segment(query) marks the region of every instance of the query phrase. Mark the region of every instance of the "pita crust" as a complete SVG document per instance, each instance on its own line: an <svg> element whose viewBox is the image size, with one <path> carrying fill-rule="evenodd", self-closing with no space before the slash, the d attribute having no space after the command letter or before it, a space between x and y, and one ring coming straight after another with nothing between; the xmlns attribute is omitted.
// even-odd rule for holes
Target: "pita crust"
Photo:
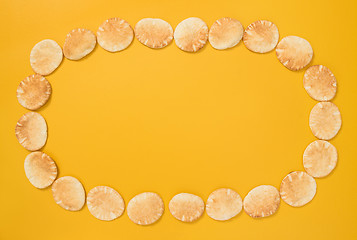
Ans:
<svg viewBox="0 0 357 240"><path fill-rule="evenodd" d="M196 52L202 48L206 43L208 39L208 28L205 22L199 18L195 17L191 17L184 20L178 24L175 30L174 37L176 45L183 51L192 52Z"/></svg>
<svg viewBox="0 0 357 240"><path fill-rule="evenodd" d="M87 29L81 28L76 28L78 29L74 29L69 33L67 34L63 49L64 56L68 59L73 60L77 60L81 59L93 51L95 47L96 43L96 37L93 32Z"/></svg>
<svg viewBox="0 0 357 240"><path fill-rule="evenodd" d="M243 41L246 47L251 51L258 53L264 53L272 51L276 46L279 40L279 32L277 26L273 23L269 21L265 20L259 20L254 22L247 27L244 33L243 37Z"/></svg>
<svg viewBox="0 0 357 240"><path fill-rule="evenodd" d="M33 70L37 73L44 76L47 75L51 74L54 70L58 68L58 67L62 61L63 57L62 49L61 48L54 40L46 39L45 39L36 44L32 49L30 55L30 64Z"/></svg>
<svg viewBox="0 0 357 240"><path fill-rule="evenodd" d="M318 102L313 108L310 113L309 121L309 125L314 136L320 139L325 140L329 140L336 136L340 129L342 123L340 111L336 105L330 102Z"/></svg>
<svg viewBox="0 0 357 240"><path fill-rule="evenodd" d="M164 205L163 201L159 195L155 193L151 192L145 192L140 194L139 194L132 198L129 202L127 208L128 218L129 216L130 220L139 225L149 225L154 223L158 221L161 217L164 211Z"/></svg>
<svg viewBox="0 0 357 240"><path fill-rule="evenodd" d="M314 197L316 193L316 182L313 177L304 172L300 171L296 171L289 174L282 180L280 188L280 194L282 199L289 205L295 207L299 207L304 205L311 201Z"/></svg>
<svg viewBox="0 0 357 240"><path fill-rule="evenodd" d="M302 38L295 36L287 36L280 41L276 49L277 58L284 66L290 70L295 71L302 69L308 65L311 61L313 56L313 50L309 42Z"/></svg>
<svg viewBox="0 0 357 240"><path fill-rule="evenodd" d="M97 37L98 43L102 48L110 52L116 52L121 51L127 48L131 43L133 41L134 33L129 23L122 19L118 18L110 18L103 22L98 29L97 33Z"/></svg>
<svg viewBox="0 0 357 240"><path fill-rule="evenodd" d="M144 18L137 23L135 27L135 35L140 42L146 46L153 48L162 48L168 45L173 39L173 30L170 24L162 19L148 18Z"/></svg>
<svg viewBox="0 0 357 240"><path fill-rule="evenodd" d="M278 210L280 203L280 197L279 192L274 186L268 185L261 185L256 187L250 191L244 199L243 203L245 212L250 216L254 218L268 217L274 214Z"/></svg>
<svg viewBox="0 0 357 240"><path fill-rule="evenodd" d="M45 144L47 140L47 125L45 120L39 113L33 112L28 112L21 117L18 121L15 130L16 137L20 144L25 148L30 151L36 151L42 148Z"/></svg>
<svg viewBox="0 0 357 240"><path fill-rule="evenodd" d="M202 215L204 211L204 201L198 196L192 194L186 193L182 193L175 195L171 200L169 204L169 209L172 215L177 219L183 222L192 222L198 220Z"/></svg>
<svg viewBox="0 0 357 240"><path fill-rule="evenodd" d="M28 154L25 160L24 165L25 173L31 184L37 188L41 189L46 188L53 183L57 176L57 167L54 161L46 153L40 152L33 152Z"/></svg>
<svg viewBox="0 0 357 240"><path fill-rule="evenodd" d="M244 31L242 24L237 20L232 18L226 17L216 20L211 27L209 33L209 41L212 47L216 49L221 50L234 47L235 46L239 43L242 38L243 34L243 29Z"/></svg>

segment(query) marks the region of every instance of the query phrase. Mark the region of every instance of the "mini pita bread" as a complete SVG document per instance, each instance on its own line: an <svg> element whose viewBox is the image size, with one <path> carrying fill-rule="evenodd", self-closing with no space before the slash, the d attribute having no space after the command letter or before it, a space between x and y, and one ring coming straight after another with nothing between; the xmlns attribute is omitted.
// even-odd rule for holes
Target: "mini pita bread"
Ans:
<svg viewBox="0 0 357 240"><path fill-rule="evenodd" d="M308 145L304 152L303 159L303 164L306 171L309 175L316 178L320 178L329 175L336 166L338 157L337 151L335 147L330 143L326 141L322 140L316 140Z"/></svg>
<svg viewBox="0 0 357 240"><path fill-rule="evenodd" d="M250 191L244 199L243 203L245 212L250 216L254 218L268 217L274 214L278 210L280 203L280 197L279 192L274 186L268 185L261 185L256 187Z"/></svg>
<svg viewBox="0 0 357 240"><path fill-rule="evenodd" d="M38 74L33 75L29 76L20 82L20 84L17 89L17 98L20 104L24 107L31 110L36 110L45 105L48 100L50 96L52 91L51 86L47 79L42 76Z"/></svg>
<svg viewBox="0 0 357 240"><path fill-rule="evenodd" d="M244 31L242 24L237 20L232 18L226 17L216 20L211 27L209 33L209 41L212 47L216 49L221 50L234 47L235 46L239 43L242 38L243 34L243 29Z"/></svg>
<svg viewBox="0 0 357 240"><path fill-rule="evenodd" d="M58 67L62 61L63 57L62 49L61 48L54 40L46 39L42 41L41 41L34 46L31 51L30 56L30 64L33 70L37 73L44 76L47 75L51 74L54 70L58 68Z"/></svg>
<svg viewBox="0 0 357 240"><path fill-rule="evenodd" d="M41 189L46 188L53 183L57 176L57 167L54 161L46 153L40 152L33 152L28 154L25 160L24 164L24 168L26 176L29 180L31 184L37 188Z"/></svg>
<svg viewBox="0 0 357 240"><path fill-rule="evenodd" d="M33 112L28 112L21 117L18 121L15 130L16 137L20 144L25 148L30 151L36 151L42 148L45 144L47 140L47 125L45 120L39 113Z"/></svg>
<svg viewBox="0 0 357 240"><path fill-rule="evenodd" d="M173 30L170 24L162 19L150 18L144 18L137 23L135 27L135 35L138 40L143 44L151 48L162 48L168 45L173 39Z"/></svg>
<svg viewBox="0 0 357 240"><path fill-rule="evenodd" d="M322 65L316 65L308 68L304 75L303 81L304 87L308 94L314 99L318 101L328 101L334 98L337 90L337 86L336 79L332 72L326 67Z"/></svg>
<svg viewBox="0 0 357 240"><path fill-rule="evenodd" d="M342 123L340 111L336 105L330 102L318 102L313 108L310 113L309 121L309 125L314 136L320 139L325 140L329 140L336 136L340 129Z"/></svg>
<svg viewBox="0 0 357 240"><path fill-rule="evenodd" d="M55 202L60 206L65 209L71 211L79 211L84 206L85 202L85 191L80 181L73 177L69 176L65 176L58 179L53 183L52 187L52 191Z"/></svg>
<svg viewBox="0 0 357 240"><path fill-rule="evenodd" d="M124 201L121 195L116 191L112 188L105 186L98 186L93 188L88 192L87 201L87 205L90 212L93 216L100 220L109 221L113 220L119 217L123 214L125 206Z"/></svg>
<svg viewBox="0 0 357 240"><path fill-rule="evenodd" d="M290 70L295 71L302 69L308 65L311 61L313 56L313 50L309 42L302 38L295 36L287 36L280 41L276 49L277 58L284 66Z"/></svg>
<svg viewBox="0 0 357 240"><path fill-rule="evenodd" d="M280 188L280 194L282 199L289 205L295 207L299 207L304 205L311 201L314 197L316 193L316 187L317 187L315 179L306 173L301 171L296 171L289 174L282 180Z"/></svg>
<svg viewBox="0 0 357 240"><path fill-rule="evenodd" d="M243 36L243 41L246 47L251 51L258 53L264 53L272 51L278 43L279 39L279 32L277 26L273 23L269 21L265 20L258 20L258 21L251 23L246 29Z"/></svg>
<svg viewBox="0 0 357 240"><path fill-rule="evenodd" d="M164 211L164 202L158 194L151 192L145 192L140 194L139 194L132 198L129 202L127 208L127 213L130 220L139 225L149 225L154 223L160 219Z"/></svg>
<svg viewBox="0 0 357 240"><path fill-rule="evenodd" d="M213 219L221 221L225 221L230 219L234 217L241 212L242 208L242 199L238 193L231 189L226 188L222 188L216 190L210 194L207 200L206 205L206 211L208 215Z"/></svg>
<svg viewBox="0 0 357 240"><path fill-rule="evenodd" d="M116 52L121 51L127 48L131 43L133 41L134 33L129 23L124 20L117 18L110 18L103 22L98 29L97 33L97 37L98 43L102 48L110 52Z"/></svg>
<svg viewBox="0 0 357 240"><path fill-rule="evenodd" d="M95 47L96 43L96 37L93 32L87 29L81 28L77 28L68 33L66 37L65 42L63 46L63 50L64 56L68 59L73 60L77 60L81 59L93 51Z"/></svg>
<svg viewBox="0 0 357 240"><path fill-rule="evenodd" d="M174 196L169 203L169 209L172 215L177 219L183 222L191 222L195 221L201 217L204 211L204 209L205 205L203 200L198 196L192 194L186 193L181 193Z"/></svg>
<svg viewBox="0 0 357 240"><path fill-rule="evenodd" d="M195 17L191 17L184 20L178 24L175 30L174 35L175 43L181 50L189 52L196 52L202 48L206 44L208 37L208 28L205 22L199 18Z"/></svg>

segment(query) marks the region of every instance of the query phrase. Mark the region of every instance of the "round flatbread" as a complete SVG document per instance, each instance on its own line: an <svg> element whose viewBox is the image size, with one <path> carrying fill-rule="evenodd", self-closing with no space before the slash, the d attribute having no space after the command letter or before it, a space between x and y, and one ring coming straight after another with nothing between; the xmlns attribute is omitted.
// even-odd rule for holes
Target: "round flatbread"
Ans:
<svg viewBox="0 0 357 240"><path fill-rule="evenodd" d="M112 188L105 186L98 186L93 188L88 192L87 199L87 205L90 212L93 216L100 220L109 221L113 220L117 218L123 214L125 206L124 201L121 195L116 191Z"/></svg>
<svg viewBox="0 0 357 240"><path fill-rule="evenodd" d="M26 176L29 180L31 184L37 188L41 189L46 188L53 183L57 176L57 167L54 161L46 153L40 152L33 152L28 154L25 160L24 164L24 168Z"/></svg>
<svg viewBox="0 0 357 240"><path fill-rule="evenodd" d="M320 178L329 175L336 166L338 157L337 150L332 144L326 141L322 140L316 140L308 145L304 152L303 157L303 164L306 171L309 175L316 178Z"/></svg>
<svg viewBox="0 0 357 240"><path fill-rule="evenodd" d="M311 61L313 56L313 50L309 42L302 38L295 36L287 36L280 41L276 49L277 58L284 66L290 70L295 71L302 69L308 65Z"/></svg>
<svg viewBox="0 0 357 240"><path fill-rule="evenodd" d="M304 87L308 94L314 99L318 101L328 101L334 98L337 90L337 84L336 79L332 72L326 67L322 65L316 65L309 67L306 71L304 75L303 82Z"/></svg>
<svg viewBox="0 0 357 240"><path fill-rule="evenodd" d="M127 208L127 213L130 220L139 225L149 225L154 223L160 219L164 211L164 202L158 194L151 192L145 192L140 194L139 194L132 198L129 202Z"/></svg>
<svg viewBox="0 0 357 240"><path fill-rule="evenodd" d="M144 18L137 23L135 27L135 35L138 40L143 44L151 48L162 48L168 45L173 39L173 30L170 24L162 19L150 18Z"/></svg>
<svg viewBox="0 0 357 240"><path fill-rule="evenodd" d="M64 56L68 59L73 60L77 60L81 59L93 51L95 47L96 43L96 38L95 34L91 31L87 29L81 28L77 28L68 33L66 37L65 42L63 46L63 50Z"/></svg>
<svg viewBox="0 0 357 240"><path fill-rule="evenodd" d="M274 214L278 210L280 203L280 197L279 192L274 186L268 185L261 185L256 187L250 191L244 199L243 203L245 212L250 216L254 218L268 217Z"/></svg>
<svg viewBox="0 0 357 240"><path fill-rule="evenodd" d="M273 23L269 21L265 20L259 20L252 23L248 26L244 32L243 37L243 41L246 47L251 51L258 53L264 53L272 51L278 43L279 39L279 32L277 26Z"/></svg>
<svg viewBox="0 0 357 240"><path fill-rule="evenodd" d="M304 205L311 201L314 197L316 193L316 189L317 187L315 179L306 173L301 171L294 171L289 174L282 180L280 188L280 194L282 199L289 205L295 207L299 207Z"/></svg>
<svg viewBox="0 0 357 240"><path fill-rule="evenodd" d="M191 17L184 20L178 24L175 30L174 35L175 43L181 50L189 52L196 52L202 48L207 42L208 36L208 28L205 22L199 18L195 17Z"/></svg>
<svg viewBox="0 0 357 240"><path fill-rule="evenodd" d="M234 217L241 212L242 208L242 199L238 193L231 189L226 188L222 188L216 190L210 194L207 200L206 205L206 211L209 217L213 219L221 221L225 221L230 219Z"/></svg>
<svg viewBox="0 0 357 240"><path fill-rule="evenodd" d="M17 98L20 104L24 107L30 110L36 110L45 105L50 97L52 91L51 86L47 79L42 76L38 74L34 74L25 78L25 79L21 81L17 89Z"/></svg>
<svg viewBox="0 0 357 240"><path fill-rule="evenodd" d="M126 49L130 45L133 40L134 34L133 30L129 24L129 23L122 19L116 18L110 18L103 22L99 27L97 32L97 36L98 44L104 49L110 52L117 52Z"/></svg>
<svg viewBox="0 0 357 240"><path fill-rule="evenodd" d="M21 117L18 121L15 130L16 137L20 144L25 148L30 151L36 151L42 148L45 144L47 140L47 125L45 120L39 113L33 112L28 112Z"/></svg>
<svg viewBox="0 0 357 240"><path fill-rule="evenodd" d="M242 38L243 34L243 30L244 30L242 25L238 20L228 17L227 17L216 20L211 27L209 33L209 41L212 47L216 49L221 50L234 47L235 46L239 43Z"/></svg>
<svg viewBox="0 0 357 240"><path fill-rule="evenodd" d="M30 56L30 64L33 70L37 73L44 76L47 75L51 74L54 70L58 68L58 67L62 61L63 57L62 49L61 48L54 40L46 39L42 41L41 41L34 46L31 51Z"/></svg>
<svg viewBox="0 0 357 240"><path fill-rule="evenodd" d="M309 125L314 136L320 139L325 140L329 140L336 136L340 129L342 123L340 111L336 105L330 102L318 102L313 108L310 113L309 121Z"/></svg>
<svg viewBox="0 0 357 240"><path fill-rule="evenodd" d="M84 206L85 202L85 191L80 181L73 177L69 176L65 176L58 179L53 183L52 187L52 191L55 202L60 206L65 209L71 211L79 211Z"/></svg>
<svg viewBox="0 0 357 240"><path fill-rule="evenodd" d="M203 214L205 205L203 200L198 196L193 194L185 193L181 193L174 196L169 203L169 210L174 217L179 220L185 222L192 222L200 218Z"/></svg>

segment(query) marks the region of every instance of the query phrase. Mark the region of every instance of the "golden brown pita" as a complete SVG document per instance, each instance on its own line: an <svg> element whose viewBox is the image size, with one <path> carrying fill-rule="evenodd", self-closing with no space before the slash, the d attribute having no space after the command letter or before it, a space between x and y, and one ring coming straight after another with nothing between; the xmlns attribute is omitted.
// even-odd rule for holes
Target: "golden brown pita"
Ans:
<svg viewBox="0 0 357 240"><path fill-rule="evenodd" d="M185 193L181 193L174 196L169 203L169 209L172 215L177 219L184 222L191 222L195 221L202 216L202 215L204 211L204 206L205 206L204 202L200 197L193 194Z"/></svg>
<svg viewBox="0 0 357 240"><path fill-rule="evenodd" d="M239 43L242 38L243 34L243 29L244 31L242 24L237 20L229 17L225 17L215 21L211 27L209 33L209 41L212 47L216 49L221 50L234 47L235 46Z"/></svg>
<svg viewBox="0 0 357 240"><path fill-rule="evenodd" d="M81 59L93 51L95 47L96 43L96 37L93 32L87 29L81 28L76 28L67 34L64 45L63 46L63 50L64 56L68 59L73 60L77 60Z"/></svg>
<svg viewBox="0 0 357 240"><path fill-rule="evenodd" d="M227 188L222 188L216 190L210 194L207 200L206 205L206 211L208 215L213 219L221 221L225 221L230 219L234 217L241 212L242 208L242 199L238 193L231 189Z"/></svg>
<svg viewBox="0 0 357 240"><path fill-rule="evenodd" d="M280 188L280 194L282 199L289 205L295 207L299 207L304 205L311 201L314 197L316 193L316 187L317 187L315 179L306 173L301 171L296 171L289 174L282 180Z"/></svg>
<svg viewBox="0 0 357 240"><path fill-rule="evenodd" d="M131 43L134 37L134 33L129 23L122 19L116 18L110 18L103 22L99 27L97 32L97 36L98 44L104 49L110 52L116 52L121 51L127 48Z"/></svg>
<svg viewBox="0 0 357 240"><path fill-rule="evenodd" d="M322 65L316 65L308 68L305 73L303 80L304 87L308 94L314 99L318 101L328 101L334 98L336 93L337 87L336 79L332 72L326 67Z"/></svg>
<svg viewBox="0 0 357 240"><path fill-rule="evenodd" d="M258 20L258 21L251 23L246 29L243 35L243 41L246 47L250 50L257 53L264 53L269 52L275 48L279 40L279 32L277 26L273 23L269 21L265 20Z"/></svg>
<svg viewBox="0 0 357 240"><path fill-rule="evenodd" d="M62 49L61 48L54 40L46 39L45 39L36 44L32 49L30 55L30 64L33 70L37 73L44 76L47 75L51 74L54 70L58 68L58 67L62 61L63 57Z"/></svg>
<svg viewBox="0 0 357 240"><path fill-rule="evenodd" d="M336 136L340 129L342 123L340 111L336 105L330 102L318 102L313 108L310 113L309 121L309 125L315 137L324 140L329 140Z"/></svg>
<svg viewBox="0 0 357 240"><path fill-rule="evenodd" d="M189 52L196 52L202 48L206 44L208 37L208 28L205 22L199 18L195 17L191 17L184 20L178 24L175 30L174 35L175 43L181 50Z"/></svg>
<svg viewBox="0 0 357 240"><path fill-rule="evenodd" d="M15 133L18 140L21 145L25 148L30 151L36 151L42 148L45 144L47 140L47 125L45 120L39 113L33 112L28 112L21 117L18 121L15 129Z"/></svg>
<svg viewBox="0 0 357 240"><path fill-rule="evenodd" d="M130 220L139 225L149 225L154 223L160 219L164 211L164 205L163 201L159 195L155 193L151 192L145 192L140 194L139 194L132 198L129 202L127 208L127 213Z"/></svg>
<svg viewBox="0 0 357 240"><path fill-rule="evenodd" d="M33 152L28 154L25 160L24 165L25 173L31 184L37 188L41 189L46 188L53 183L57 176L57 167L54 161L46 153L40 152Z"/></svg>
<svg viewBox="0 0 357 240"><path fill-rule="evenodd" d="M137 23L135 27L135 35L138 40L143 44L151 48L162 48L168 45L172 41L173 37L173 30L170 24L162 19L152 18L144 18Z"/></svg>
<svg viewBox="0 0 357 240"><path fill-rule="evenodd" d="M85 202L85 191L80 181L73 177L69 176L65 176L58 179L53 183L52 187L52 191L55 202L60 206L65 209L71 211L79 211L84 206Z"/></svg>
<svg viewBox="0 0 357 240"><path fill-rule="evenodd" d="M36 110L45 105L48 100L50 96L52 91L51 86L47 79L42 76L38 74L34 74L25 78L25 79L21 81L17 89L17 98L20 104L24 107L31 110Z"/></svg>
<svg viewBox="0 0 357 240"><path fill-rule="evenodd" d="M290 70L295 71L302 69L308 65L311 61L313 56L313 50L309 42L302 38L295 36L287 36L280 41L276 49L277 58L284 66Z"/></svg>
<svg viewBox="0 0 357 240"><path fill-rule="evenodd" d="M320 178L329 175L336 166L338 157L337 151L335 147L330 143L326 141L322 140L316 140L308 145L304 152L303 159L303 164L306 171L309 175L316 178Z"/></svg>
<svg viewBox="0 0 357 240"><path fill-rule="evenodd" d="M245 212L250 216L255 218L267 217L273 214L278 210L280 203L280 197L279 192L274 186L268 185L261 185L256 187L250 191L244 199L243 203Z"/></svg>
<svg viewBox="0 0 357 240"><path fill-rule="evenodd" d="M90 212L93 216L100 220L109 221L113 220L119 217L123 214L125 206L124 201L120 194L112 188L105 186L98 186L93 188L88 192L87 201L87 205Z"/></svg>

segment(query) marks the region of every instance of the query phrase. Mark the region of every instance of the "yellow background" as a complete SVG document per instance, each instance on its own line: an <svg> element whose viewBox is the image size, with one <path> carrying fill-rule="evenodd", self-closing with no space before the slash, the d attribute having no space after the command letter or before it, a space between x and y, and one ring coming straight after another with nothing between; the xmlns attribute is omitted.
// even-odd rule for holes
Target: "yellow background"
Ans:
<svg viewBox="0 0 357 240"><path fill-rule="evenodd" d="M357 1L310 0L292 1L281 0L269 1L194 1L190 0L172 1L104 1L47 0L39 1L0 0L1 35L0 50L0 101L1 105L0 132L0 239L229 239L357 239L357 176L357 125L356 101L357 81L357 30ZM257 19L269 19L278 25L280 36L297 35L311 42L315 55L311 64L324 64L332 70L338 80L338 93L333 101L341 110L343 126L338 136L331 141L337 147L339 154L338 166L330 176L317 180L317 194L312 202L302 208L293 208L282 202L279 211L272 217L256 220L243 213L228 222L218 222L211 219L206 214L197 222L190 224L181 223L172 217L167 208L170 198L180 192L194 193L206 200L210 192L220 187L232 187L243 197L254 187L261 184L270 184L278 187L283 177L292 170L303 170L302 155L306 146L315 139L308 126L309 112L316 102L307 95L302 84L303 71L291 72L281 65L273 52L261 55L248 51L242 43L230 50L216 51L209 44L196 54L188 54L178 49L174 43L161 50L150 50L135 39L127 50L113 54L97 46L92 54L83 60L75 62L65 59L58 70L47 77L53 88L51 100L39 111L45 118L49 127L49 139L43 150L55 160L59 168L59 176L72 175L81 180L87 192L96 185L109 185L118 190L127 202L135 195L144 191L157 191L165 201L166 212L158 223L148 227L137 226L129 220L127 214L112 222L100 222L90 214L86 206L79 212L68 212L55 204L50 189L38 190L29 183L24 174L23 162L28 152L17 142L14 132L16 121L27 111L16 100L16 89L20 81L33 72L29 63L29 51L39 41L48 38L55 39L62 47L66 34L73 28L84 27L95 31L104 20L111 17L119 17L126 20L134 27L136 22L145 17L157 17L168 21L174 28L180 21L191 16L201 17L210 27L216 19L227 16L238 19L246 27Z"/></svg>

